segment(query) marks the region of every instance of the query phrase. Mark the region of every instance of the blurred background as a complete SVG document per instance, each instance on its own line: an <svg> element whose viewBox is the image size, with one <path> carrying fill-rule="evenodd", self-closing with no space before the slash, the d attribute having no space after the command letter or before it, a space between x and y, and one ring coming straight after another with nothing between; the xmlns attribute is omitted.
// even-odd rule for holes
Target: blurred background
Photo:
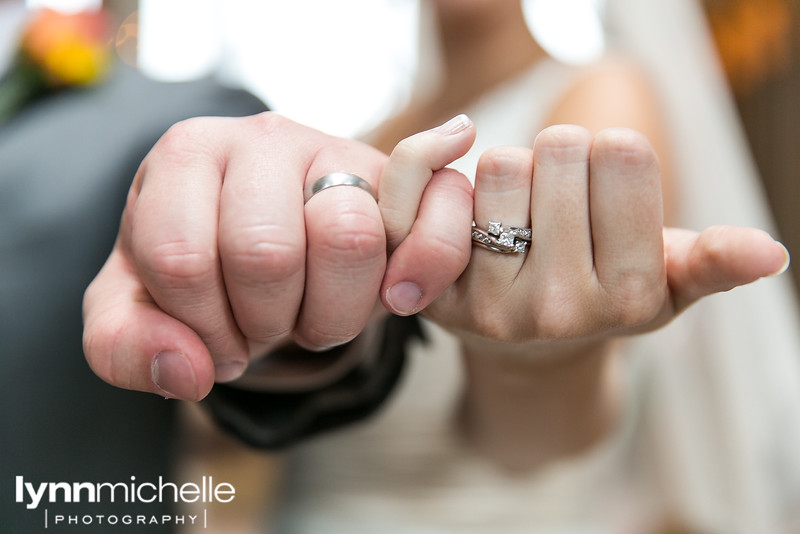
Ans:
<svg viewBox="0 0 800 534"><path fill-rule="evenodd" d="M244 88L283 114L331 133L348 136L363 134L407 103L412 86L434 82L435 72L417 70L419 0L349 0L335 3L319 0L249 2L245 0L26 0L28 9L47 7L67 12L104 8L112 15L114 27L113 45L118 61L137 66L148 76L161 81L186 81L214 75L228 85ZM800 228L795 209L800 199L800 149L800 19L797 0L702 0L719 54L720 64L726 74L784 241L792 251L800 248ZM567 62L591 61L604 52L603 0L527 0L526 11L533 13L531 30L548 52ZM12 30L0 31L0 38L10 42L17 36ZM8 61L8 45L0 61Z"/></svg>
<svg viewBox="0 0 800 534"><path fill-rule="evenodd" d="M175 84L212 78L227 87L246 90L272 109L299 121L336 135L361 137L408 103L413 89L436 83L435 58L419 58L421 3L417 0L262 0L257 2L242 0L0 0L0 73L13 71L21 42L34 50L43 40L24 34L25 20L46 7L62 13L102 13L87 25L88 42L65 55L41 59L63 77L57 84L26 73L26 81L41 85L31 97L40 100L51 93L101 84L115 68L134 67L148 79ZM800 177L800 8L798 0L702 0L722 70L725 74L784 243L800 258ZM270 491L266 482L273 467L268 457L247 451L215 433L196 412L181 420L192 421L178 439L185 460L177 467L185 473L174 478L189 480L213 472L234 481L240 496L236 507L214 511L225 532L250 532L267 511L261 504ZM550 54L568 63L592 62L606 51L609 38L604 21L604 0L525 0L532 34ZM3 105L17 114L27 103L12 87L8 73L0 84L0 134L3 126ZM164 442L173 431L169 422L160 418L161 407L150 403L147 408L159 425L151 425ZM162 474L169 459L159 458L152 473ZM73 309L74 323L67 323L72 330L80 330L77 309ZM91 256L99 266L106 249ZM50 35L56 26L44 26L38 33ZM9 421L2 421L2 432L7 440ZM153 128L153 142L164 128ZM35 435L40 442L49 435L44 431ZM791 271L800 285L800 268ZM88 377L88 369L80 362L81 373ZM6 164L0 159L0 179ZM80 481L80 473L67 475ZM92 416L82 423L91 426Z"/></svg>

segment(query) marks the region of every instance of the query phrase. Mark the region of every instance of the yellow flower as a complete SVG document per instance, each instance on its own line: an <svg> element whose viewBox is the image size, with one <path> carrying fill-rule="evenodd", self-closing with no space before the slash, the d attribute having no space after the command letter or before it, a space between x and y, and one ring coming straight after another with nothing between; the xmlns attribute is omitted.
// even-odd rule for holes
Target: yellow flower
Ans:
<svg viewBox="0 0 800 534"><path fill-rule="evenodd" d="M111 62L111 23L105 12L95 11L68 15L49 10L41 10L34 15L25 30L15 62L0 80L0 124L10 119L29 102L69 86L84 86L101 81L109 69Z"/></svg>
<svg viewBox="0 0 800 534"><path fill-rule="evenodd" d="M77 40L66 40L57 44L47 51L43 58L43 63L47 71L53 78L66 85L86 85L97 81L102 78L108 66L108 53L106 48L93 45Z"/></svg>
<svg viewBox="0 0 800 534"><path fill-rule="evenodd" d="M31 20L23 36L22 51L30 61L41 68L48 81L54 85L84 85L99 81L106 72L110 63L110 24L105 12L85 12L69 15L50 10L42 10Z"/></svg>

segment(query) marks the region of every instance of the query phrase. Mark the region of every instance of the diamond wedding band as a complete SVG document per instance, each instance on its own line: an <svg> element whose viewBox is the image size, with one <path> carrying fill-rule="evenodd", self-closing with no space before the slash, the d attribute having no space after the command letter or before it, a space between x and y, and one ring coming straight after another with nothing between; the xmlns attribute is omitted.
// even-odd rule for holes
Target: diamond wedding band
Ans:
<svg viewBox="0 0 800 534"><path fill-rule="evenodd" d="M510 227L506 230L500 222L489 221L488 231L476 226L474 222L472 228L472 240L474 244L495 252L506 254L511 253L526 253L528 244L532 241L532 230L529 228Z"/></svg>

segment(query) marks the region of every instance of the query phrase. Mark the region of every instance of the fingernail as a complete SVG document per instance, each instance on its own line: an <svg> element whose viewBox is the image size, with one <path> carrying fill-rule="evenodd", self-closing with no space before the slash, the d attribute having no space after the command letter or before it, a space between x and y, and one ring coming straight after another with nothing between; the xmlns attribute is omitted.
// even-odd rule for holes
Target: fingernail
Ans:
<svg viewBox="0 0 800 534"><path fill-rule="evenodd" d="M463 131L471 125L471 121L467 115L464 114L460 114L443 124L431 130L433 132L442 135L454 135Z"/></svg>
<svg viewBox="0 0 800 534"><path fill-rule="evenodd" d="M171 351L163 351L156 355L151 366L151 378L155 385L164 392L167 396L187 400L195 400L197 396L197 385L193 370L187 358L182 353Z"/></svg>
<svg viewBox="0 0 800 534"><path fill-rule="evenodd" d="M386 300L393 312L399 315L410 315L418 311L417 308L421 299L422 292L418 286L411 282L400 282L387 290L386 296Z"/></svg>
<svg viewBox="0 0 800 534"><path fill-rule="evenodd" d="M247 364L243 362L226 362L226 363L215 364L215 382L228 382L239 378L244 372Z"/></svg>
<svg viewBox="0 0 800 534"><path fill-rule="evenodd" d="M787 271L790 265L791 261L790 255L787 248L781 243L777 243L782 247L785 256L785 260L783 264L780 269L779 269L774 273L769 276L777 276L782 274Z"/></svg>

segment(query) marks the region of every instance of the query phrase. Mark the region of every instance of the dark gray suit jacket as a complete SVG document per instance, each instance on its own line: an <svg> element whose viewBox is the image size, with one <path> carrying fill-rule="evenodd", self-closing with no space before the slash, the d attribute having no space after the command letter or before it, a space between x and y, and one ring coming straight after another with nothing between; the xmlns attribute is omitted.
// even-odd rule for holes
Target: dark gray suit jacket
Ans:
<svg viewBox="0 0 800 534"><path fill-rule="evenodd" d="M81 343L81 295L104 261L115 237L126 191L140 161L159 136L174 122L196 115L245 115L264 110L262 104L244 93L227 90L210 81L187 84L161 84L146 80L130 68L118 68L110 82L95 89L63 92L32 104L0 127L0 523L2 532L39 532L44 528L43 505L33 511L15 501L15 476L23 476L26 482L130 482L131 475L142 481L170 476L171 423L173 403L148 395L111 388L93 375L84 360ZM49 512L111 514L117 510L111 505L96 506L72 504L62 509L51 505ZM75 532L109 532L108 527L80 527ZM166 511L149 505L141 510L148 513ZM165 532L169 530L148 527L147 532Z"/></svg>
<svg viewBox="0 0 800 534"><path fill-rule="evenodd" d="M151 481L170 478L174 404L152 395L112 388L92 374L82 355L81 303L83 291L100 268L112 247L127 190L138 166L149 149L170 125L187 117L202 115L245 115L265 110L263 105L247 94L223 89L214 83L160 84L148 81L132 70L122 68L108 84L94 90L67 92L34 103L0 128L0 524L9 532L34 532L44 528L44 505L32 511L16 500L16 476L36 487L45 482L110 482ZM358 367L337 382L318 391L299 393L253 393L218 384L205 403L222 426L253 446L279 450L311 436L342 427L371 415L383 404L402 374L405 341L419 333L416 321L396 317L386 323L380 357L371 365ZM138 506L102 504L47 505L50 519L57 515L164 514L170 509L149 504ZM108 525L79 526L80 532L108 532ZM147 532L166 532L171 529L148 526Z"/></svg>

